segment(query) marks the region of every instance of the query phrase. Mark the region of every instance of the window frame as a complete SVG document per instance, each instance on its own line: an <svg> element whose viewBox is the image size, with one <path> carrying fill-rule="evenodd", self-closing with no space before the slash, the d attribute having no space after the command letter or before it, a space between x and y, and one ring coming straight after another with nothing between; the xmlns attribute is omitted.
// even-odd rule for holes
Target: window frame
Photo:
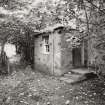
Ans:
<svg viewBox="0 0 105 105"><path fill-rule="evenodd" d="M49 35L45 36L42 36L43 42L43 53L45 54L49 54L50 52L50 50L49 39Z"/></svg>

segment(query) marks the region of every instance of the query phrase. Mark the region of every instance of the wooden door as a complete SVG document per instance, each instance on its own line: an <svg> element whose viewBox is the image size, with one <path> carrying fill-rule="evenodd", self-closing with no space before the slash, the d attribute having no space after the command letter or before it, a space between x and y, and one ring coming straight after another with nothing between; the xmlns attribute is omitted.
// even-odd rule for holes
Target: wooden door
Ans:
<svg viewBox="0 0 105 105"><path fill-rule="evenodd" d="M76 67L80 67L81 65L81 48L75 48L72 50L72 54L73 66Z"/></svg>

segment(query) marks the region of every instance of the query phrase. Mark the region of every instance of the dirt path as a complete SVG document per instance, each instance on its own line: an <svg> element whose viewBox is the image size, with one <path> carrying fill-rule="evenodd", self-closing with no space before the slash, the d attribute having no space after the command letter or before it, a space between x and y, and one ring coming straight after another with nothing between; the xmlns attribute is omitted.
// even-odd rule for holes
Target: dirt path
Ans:
<svg viewBox="0 0 105 105"><path fill-rule="evenodd" d="M90 80L77 84L73 85L65 83L59 80L59 78L51 76L47 76L47 75L36 72L33 72L29 70L24 71L20 70L22 71L15 72L10 76L5 77L0 79L0 105L105 105L105 84L100 82L99 81L98 79Z"/></svg>

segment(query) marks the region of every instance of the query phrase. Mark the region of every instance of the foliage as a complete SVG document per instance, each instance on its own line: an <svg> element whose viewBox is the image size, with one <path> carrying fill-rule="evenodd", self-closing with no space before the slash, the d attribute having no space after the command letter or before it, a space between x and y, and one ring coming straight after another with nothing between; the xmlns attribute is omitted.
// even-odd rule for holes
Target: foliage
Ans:
<svg viewBox="0 0 105 105"><path fill-rule="evenodd" d="M82 32L82 35L78 36L72 36L83 40L85 39L90 40L95 40L95 45L92 45L99 54L100 55L99 49L100 50L101 48L101 55L104 51L105 47L105 39L104 34L105 34L104 30L105 26L105 4L104 0L59 0L41 0L43 1L37 0L2 0L0 3L0 28L1 26L0 33L0 40L5 39L6 42L8 38L9 39L14 39L22 42L24 39L27 43L26 36L27 30L31 32L32 33L36 31L39 31L45 28L58 23L62 24L65 26L69 26L72 28L79 30L79 32ZM72 44L75 43L75 45L78 45L78 39L77 41L75 40L73 41L69 40L70 44L72 41Z"/></svg>

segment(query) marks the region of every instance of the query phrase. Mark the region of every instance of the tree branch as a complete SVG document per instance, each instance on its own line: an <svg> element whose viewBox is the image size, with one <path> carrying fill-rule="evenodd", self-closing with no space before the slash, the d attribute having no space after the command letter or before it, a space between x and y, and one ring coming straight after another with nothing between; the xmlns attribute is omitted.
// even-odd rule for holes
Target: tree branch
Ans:
<svg viewBox="0 0 105 105"><path fill-rule="evenodd" d="M92 0L85 0L92 5L92 6L96 8L101 12L105 14L105 12L98 7L94 4L90 1Z"/></svg>

